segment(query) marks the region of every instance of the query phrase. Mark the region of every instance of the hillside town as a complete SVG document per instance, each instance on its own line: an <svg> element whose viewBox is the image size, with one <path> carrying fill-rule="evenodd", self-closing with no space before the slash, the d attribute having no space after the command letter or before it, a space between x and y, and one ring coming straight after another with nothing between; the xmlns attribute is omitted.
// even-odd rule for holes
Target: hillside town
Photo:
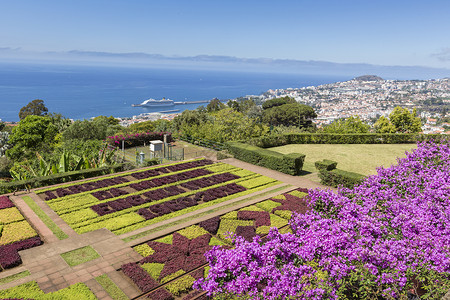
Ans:
<svg viewBox="0 0 450 300"><path fill-rule="evenodd" d="M339 82L317 86L311 86L299 88L271 89L260 95L249 95L232 100L252 99L259 103L275 98L288 96L293 98L298 102L306 104L314 108L318 116L314 121L318 127L327 125L337 119L346 118L357 115L368 123L372 123L381 116L388 116L396 106L411 108L417 108L422 120L422 129L424 133L449 133L450 123L438 121L441 119L450 117L450 110L446 107L450 106L450 78L427 80L385 80L376 76L367 75L343 82ZM121 118L120 124L124 126L150 120L164 119L169 120L173 119L178 113L167 114L157 113L147 113L127 118Z"/></svg>
<svg viewBox="0 0 450 300"><path fill-rule="evenodd" d="M397 106L409 108L417 108L423 121L423 133L445 133L446 129L450 124L446 123L437 125L437 120L450 116L450 112L447 108L450 104L450 78L431 80L384 80L376 76L361 76L352 80L317 86L311 86L300 88L293 88L269 90L261 95L257 96L247 96L247 98L257 98L262 101L268 100L279 97L289 96L300 102L314 107L318 116L314 122L318 125L326 125L337 119L358 115L362 119L370 122L382 116L387 116Z"/></svg>

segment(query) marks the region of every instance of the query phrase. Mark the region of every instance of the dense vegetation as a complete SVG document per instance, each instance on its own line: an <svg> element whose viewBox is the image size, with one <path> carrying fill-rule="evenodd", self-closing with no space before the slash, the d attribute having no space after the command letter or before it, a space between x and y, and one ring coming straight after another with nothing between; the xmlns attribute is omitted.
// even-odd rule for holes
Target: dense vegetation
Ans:
<svg viewBox="0 0 450 300"><path fill-rule="evenodd" d="M309 191L308 210L305 214L295 214L290 223L294 233L281 234L273 229L264 243L258 236L251 243L239 237L235 239L236 248L231 250L215 248L207 254L210 269L206 280L199 280L196 285L210 294L242 296L253 299L282 299L286 298L313 299L380 299L405 298L409 292L427 299L440 299L450 288L450 267L449 256L450 232L448 227L450 204L450 144L423 143L404 159L399 160L398 165L378 170L378 174L369 177L360 184L351 189L341 189L337 194L323 190Z"/></svg>
<svg viewBox="0 0 450 300"><path fill-rule="evenodd" d="M322 135L307 140L319 139L324 143L349 142L344 139L357 140L364 143L373 138L380 142L379 137L365 136L352 136L336 138L336 134L405 133L415 133L420 131L420 119L416 117L416 112L398 107L387 118L382 117L372 126L364 122L357 116L337 120L324 128L316 128L313 122L317 115L312 107L298 103L291 97L283 97L269 100L258 104L248 99L229 100L226 104L214 98L206 107L202 106L195 110L186 110L172 121L162 120L142 122L125 127L120 126L118 120L112 117L99 116L90 120L80 120L72 121L57 113L49 113L43 100L37 99L32 101L20 110L20 122L13 127L0 123L0 177L12 177L16 180L24 180L36 177L105 166L122 162L123 157L114 154L115 149L124 142L124 147L135 147L145 144L147 137L157 138L159 133L169 134L171 140L180 137L187 138L191 141L197 140L222 143L232 141L257 141L283 140L280 135L290 134L314 133ZM392 141L405 142L397 138Z"/></svg>

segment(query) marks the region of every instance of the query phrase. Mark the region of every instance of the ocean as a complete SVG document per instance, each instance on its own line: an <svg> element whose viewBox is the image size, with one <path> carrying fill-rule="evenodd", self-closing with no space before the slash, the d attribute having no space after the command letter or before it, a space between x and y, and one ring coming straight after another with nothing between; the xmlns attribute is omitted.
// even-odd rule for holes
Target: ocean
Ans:
<svg viewBox="0 0 450 300"><path fill-rule="evenodd" d="M258 95L270 89L289 88L297 88L314 85L318 85L352 79L347 77L292 74L201 70L90 66L11 63L0 63L0 119L4 121L18 121L19 109L35 99L42 99L50 112L59 113L68 118L77 119L85 119L101 115L119 117L129 117L143 113L175 109L181 112L186 109L194 109L203 104L191 104L152 108L136 107L131 106L149 98L160 99L164 97L176 101L184 102L206 100L217 98L222 100L231 99L247 95Z"/></svg>

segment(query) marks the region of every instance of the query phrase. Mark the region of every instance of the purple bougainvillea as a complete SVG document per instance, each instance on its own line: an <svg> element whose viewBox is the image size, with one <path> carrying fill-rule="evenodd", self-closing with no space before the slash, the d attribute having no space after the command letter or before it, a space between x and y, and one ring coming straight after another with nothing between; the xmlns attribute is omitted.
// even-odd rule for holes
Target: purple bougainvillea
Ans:
<svg viewBox="0 0 450 300"><path fill-rule="evenodd" d="M309 210L302 214L294 214L290 222L293 233L281 234L276 230L271 231L265 243L258 237L249 243L239 236L235 241L235 249L227 250L216 247L207 254L210 269L207 278L198 280L194 286L206 291L211 295L230 293L238 296L243 295L253 299L337 299L343 297L394 299L404 297L412 290L418 295L421 287L427 298L439 299L448 291L450 272L450 196L450 148L448 143L437 144L429 142L419 144L417 149L398 161L398 165L387 168L379 168L377 172L352 189L341 189L336 193L325 190L311 190L307 198Z"/></svg>

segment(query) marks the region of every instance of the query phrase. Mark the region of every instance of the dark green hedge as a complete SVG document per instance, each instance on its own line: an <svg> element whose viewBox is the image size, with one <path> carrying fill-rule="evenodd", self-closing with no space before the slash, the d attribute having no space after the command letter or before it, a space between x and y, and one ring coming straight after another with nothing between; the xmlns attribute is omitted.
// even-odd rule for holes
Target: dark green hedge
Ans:
<svg viewBox="0 0 450 300"><path fill-rule="evenodd" d="M236 158L252 164L261 166L275 170L290 175L299 175L302 169L305 156L304 154L296 153L291 153L286 155L254 146L237 142L228 142L227 144L229 152Z"/></svg>
<svg viewBox="0 0 450 300"><path fill-rule="evenodd" d="M323 170L319 170L319 178L321 179L321 183L328 186L337 187L341 185L348 188L352 188L353 186L358 184L362 182L365 177L364 175L352 172L336 169L329 171L325 169L321 169Z"/></svg>
<svg viewBox="0 0 450 300"><path fill-rule="evenodd" d="M321 170L325 170L330 171L334 169L336 169L337 163L337 162L330 160L323 159L322 161L316 161L315 164L316 169L320 171Z"/></svg>
<svg viewBox="0 0 450 300"><path fill-rule="evenodd" d="M421 141L430 140L440 141L445 140L450 140L450 135L440 134L379 134L375 133L359 134L339 134L317 133L297 133L295 134L284 134L272 135L251 139L247 141L249 144L263 148L267 148L281 146L289 144L391 144L412 143L416 143Z"/></svg>
<svg viewBox="0 0 450 300"><path fill-rule="evenodd" d="M35 188L57 184L88 178L100 176L108 174L120 172L126 170L132 169L132 165L129 163L124 163L115 165L92 169L81 170L55 174L43 177L37 177L26 180L16 181L0 184L0 194L4 194L27 189Z"/></svg>

